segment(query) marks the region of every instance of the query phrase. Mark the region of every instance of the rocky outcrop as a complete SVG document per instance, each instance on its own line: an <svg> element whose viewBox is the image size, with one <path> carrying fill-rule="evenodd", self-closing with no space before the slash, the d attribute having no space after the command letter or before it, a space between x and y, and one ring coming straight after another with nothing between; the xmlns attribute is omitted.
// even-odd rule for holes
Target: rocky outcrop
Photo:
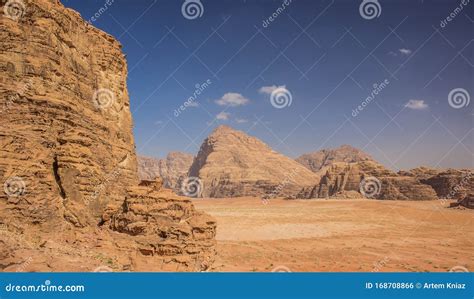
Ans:
<svg viewBox="0 0 474 299"><path fill-rule="evenodd" d="M474 193L469 193L469 194L465 196L465 197L454 203L452 203L451 202L450 207L463 207L471 209L474 209Z"/></svg>
<svg viewBox="0 0 474 299"><path fill-rule="evenodd" d="M26 8L18 19L1 16L0 21L0 102L1 115L0 122L0 179L5 191L0 194L0 223L9 237L0 239L0 270L13 271L29 256L36 258L35 269L39 271L87 271L84 266L98 264L97 256L108 256L117 270L141 270L141 264L150 270L161 270L160 264L146 255L135 244L142 242L115 224L128 217L139 223L142 218L150 217L150 228L157 224L151 220L162 217L164 226L169 224L171 230L183 227L183 234L177 239L170 234L170 241L181 249L168 257L167 264L181 264L181 259L205 260L212 261L213 221L195 211L190 203L164 191L157 191L155 186L138 186L139 181L126 82L127 65L119 43L111 36L87 24L76 11L65 8L56 0L25 1ZM158 211L144 209L140 215L134 202L149 202L164 209ZM174 206L183 207L186 213L166 216ZM185 270L203 270L202 266L187 261ZM156 247L160 240L166 243L168 237L153 238L148 236ZM152 256L160 256L161 251L157 250ZM78 264L70 263L72 256ZM131 210L123 209L133 205Z"/></svg>
<svg viewBox="0 0 474 299"><path fill-rule="evenodd" d="M141 180L150 180L160 176L163 180L164 186L171 189L179 193L181 188L181 183L187 176L187 174L192 164L194 157L190 154L178 152L170 152L165 159L158 159L140 156L138 156L138 172Z"/></svg>
<svg viewBox="0 0 474 299"><path fill-rule="evenodd" d="M198 154L195 158L189 172L189 177L199 177L202 186L198 195L204 197L227 197L250 196L260 196L271 197L296 195L303 187L313 185L319 181L319 177L293 160L274 151L266 144L254 137L249 136L244 133L225 126L220 126L203 142Z"/></svg>
<svg viewBox="0 0 474 299"><path fill-rule="evenodd" d="M330 167L326 167L321 170L326 172L321 179L320 183L311 188L304 188L297 196L297 198L369 198L392 200L428 200L437 198L435 191L428 185L422 183L416 178L412 176L401 176L387 169L380 164L367 160L362 162L350 163L333 163Z"/></svg>
<svg viewBox="0 0 474 299"><path fill-rule="evenodd" d="M173 194L171 190L154 190L144 187L134 187L129 189L127 197L121 209L112 215L110 221L110 227L115 231L132 236L133 244L143 256L153 257L153 264L164 265L178 263L180 270L185 271L193 270L204 271L213 263L215 254L215 247L216 222L209 216L196 211L190 200L181 198ZM143 268L153 269L146 263L150 263L149 259L142 259Z"/></svg>
<svg viewBox="0 0 474 299"><path fill-rule="evenodd" d="M447 169L449 170L440 171L435 175L427 177L421 178L420 181L425 184L430 185L436 192L439 198L454 199L462 199L467 196L470 191L474 190L474 172L466 169L465 170Z"/></svg>
<svg viewBox="0 0 474 299"><path fill-rule="evenodd" d="M373 161L372 157L364 152L360 150L349 145L343 145L339 147L332 149L325 149L318 151L302 155L295 160L304 166L314 172L318 172L325 167L328 167L335 163L342 162L351 163L365 161Z"/></svg>

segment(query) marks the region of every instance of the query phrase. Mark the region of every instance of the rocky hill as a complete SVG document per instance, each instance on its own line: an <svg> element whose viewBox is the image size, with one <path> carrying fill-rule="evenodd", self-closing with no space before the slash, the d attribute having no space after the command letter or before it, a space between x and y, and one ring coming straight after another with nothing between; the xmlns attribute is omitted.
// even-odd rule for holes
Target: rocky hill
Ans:
<svg viewBox="0 0 474 299"><path fill-rule="evenodd" d="M27 257L32 259L25 271L91 271L98 266L120 271L201 270L208 268L214 257L215 222L209 217L196 212L191 202L166 192L138 185L139 181L126 82L127 64L119 43L116 39L85 22L77 12L66 8L57 0L25 0L26 9L7 11L17 17L0 17L0 107L2 114L0 121L0 179L4 191L0 195L0 234L0 267L1 271L15 271L24 264ZM3 1L0 10L5 13Z"/></svg>
<svg viewBox="0 0 474 299"><path fill-rule="evenodd" d="M322 168L330 166L335 163L339 162L343 162L350 163L364 161L373 161L372 157L364 152L356 148L349 145L343 145L339 147L332 149L325 149L318 151L301 155L300 157L296 158L296 161L304 166L314 172L319 172Z"/></svg>
<svg viewBox="0 0 474 299"><path fill-rule="evenodd" d="M186 178L193 161L193 155L179 152L170 152L165 159L157 159L148 157L138 156L138 172L140 180L151 180L160 177L163 181L164 187L172 189L176 192L180 192L181 182Z"/></svg>
<svg viewBox="0 0 474 299"><path fill-rule="evenodd" d="M367 198L393 200L426 200L437 199L437 195L431 186L424 184L418 179L412 176L400 175L387 169L379 163L369 160L351 163L341 162L336 162L322 169L325 173L322 177L320 183L310 188L303 189L297 196L297 198Z"/></svg>
<svg viewBox="0 0 474 299"><path fill-rule="evenodd" d="M256 138L226 126L220 126L210 135L206 138L201 146L198 154L195 158L189 172L189 177L199 177L201 184L198 196L209 197L265 196L271 197L295 195L302 187L313 185L319 181L319 176L313 173L293 160L272 150L269 146Z"/></svg>

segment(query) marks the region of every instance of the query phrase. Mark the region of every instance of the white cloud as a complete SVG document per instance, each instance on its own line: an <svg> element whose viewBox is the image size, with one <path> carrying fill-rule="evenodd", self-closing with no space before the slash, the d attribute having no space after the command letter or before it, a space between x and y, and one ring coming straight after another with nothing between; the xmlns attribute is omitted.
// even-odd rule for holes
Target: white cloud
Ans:
<svg viewBox="0 0 474 299"><path fill-rule="evenodd" d="M216 115L216 119L219 120L228 120L230 116L230 113L224 112L220 112L220 113Z"/></svg>
<svg viewBox="0 0 474 299"><path fill-rule="evenodd" d="M264 86L259 89L259 93L266 94L270 94L275 90L279 88L283 88L286 89L286 85L276 86L277 85L273 85L271 86Z"/></svg>
<svg viewBox="0 0 474 299"><path fill-rule="evenodd" d="M190 101L192 102L188 102L187 106L190 107L198 107L199 105L199 103L195 101Z"/></svg>
<svg viewBox="0 0 474 299"><path fill-rule="evenodd" d="M215 103L221 106L229 106L234 107L248 104L250 101L242 95L238 93L226 93L219 99L215 101Z"/></svg>
<svg viewBox="0 0 474 299"><path fill-rule="evenodd" d="M235 121L240 124L241 123L246 123L249 121L247 119L237 118L236 117Z"/></svg>
<svg viewBox="0 0 474 299"><path fill-rule="evenodd" d="M415 110L424 110L428 108L429 107L428 104L425 103L424 100L409 100L404 106L407 108Z"/></svg>
<svg viewBox="0 0 474 299"><path fill-rule="evenodd" d="M410 55L412 52L412 50L404 48L402 48L398 50L401 54L406 55Z"/></svg>

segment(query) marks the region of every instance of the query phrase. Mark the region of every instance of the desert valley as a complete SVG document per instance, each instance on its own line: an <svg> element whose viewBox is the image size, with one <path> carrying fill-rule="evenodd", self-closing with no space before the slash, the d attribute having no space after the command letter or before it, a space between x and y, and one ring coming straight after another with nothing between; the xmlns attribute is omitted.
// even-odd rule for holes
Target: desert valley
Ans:
<svg viewBox="0 0 474 299"><path fill-rule="evenodd" d="M226 271L265 272L336 271L368 272L407 271L452 272L474 270L472 231L474 202L474 169L447 169L424 167L395 171L387 167L362 150L349 145L316 150L293 159L280 153L250 133L225 125L216 126L212 133L203 140L197 153L171 152L163 159L141 156L136 150L127 84L127 62L120 43L112 36L92 26L75 11L65 7L57 0L31 0L21 21L1 17L0 84L0 179L3 189L0 195L0 270L8 272L77 271L95 272L150 271Z"/></svg>

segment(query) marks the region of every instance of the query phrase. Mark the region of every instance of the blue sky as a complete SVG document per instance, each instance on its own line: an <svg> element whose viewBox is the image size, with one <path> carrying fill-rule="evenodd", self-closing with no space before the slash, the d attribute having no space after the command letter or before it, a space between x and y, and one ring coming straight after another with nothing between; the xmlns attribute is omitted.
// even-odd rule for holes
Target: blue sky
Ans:
<svg viewBox="0 0 474 299"><path fill-rule="evenodd" d="M187 3L197 5L198 15L193 15L181 12L185 1L159 0L113 1L109 7L105 1L62 0L65 5L78 11L88 21L94 16L93 25L115 36L122 44L127 57L129 71L128 84L136 145L139 154L161 157L172 151L197 152L202 141L217 125L226 124L260 138L274 149L292 157L319 149L348 144L361 148L390 168L403 169L424 165L442 167L474 167L473 103L467 104L474 92L473 84L474 48L474 11L470 2L464 7L460 1L377 1L361 5L362 1L301 0L285 1L216 0ZM375 9L375 16L359 10L370 3ZM352 112L360 105L365 106L356 113ZM187 100L186 109L179 109ZM196 99L187 101L194 94Z"/></svg>

